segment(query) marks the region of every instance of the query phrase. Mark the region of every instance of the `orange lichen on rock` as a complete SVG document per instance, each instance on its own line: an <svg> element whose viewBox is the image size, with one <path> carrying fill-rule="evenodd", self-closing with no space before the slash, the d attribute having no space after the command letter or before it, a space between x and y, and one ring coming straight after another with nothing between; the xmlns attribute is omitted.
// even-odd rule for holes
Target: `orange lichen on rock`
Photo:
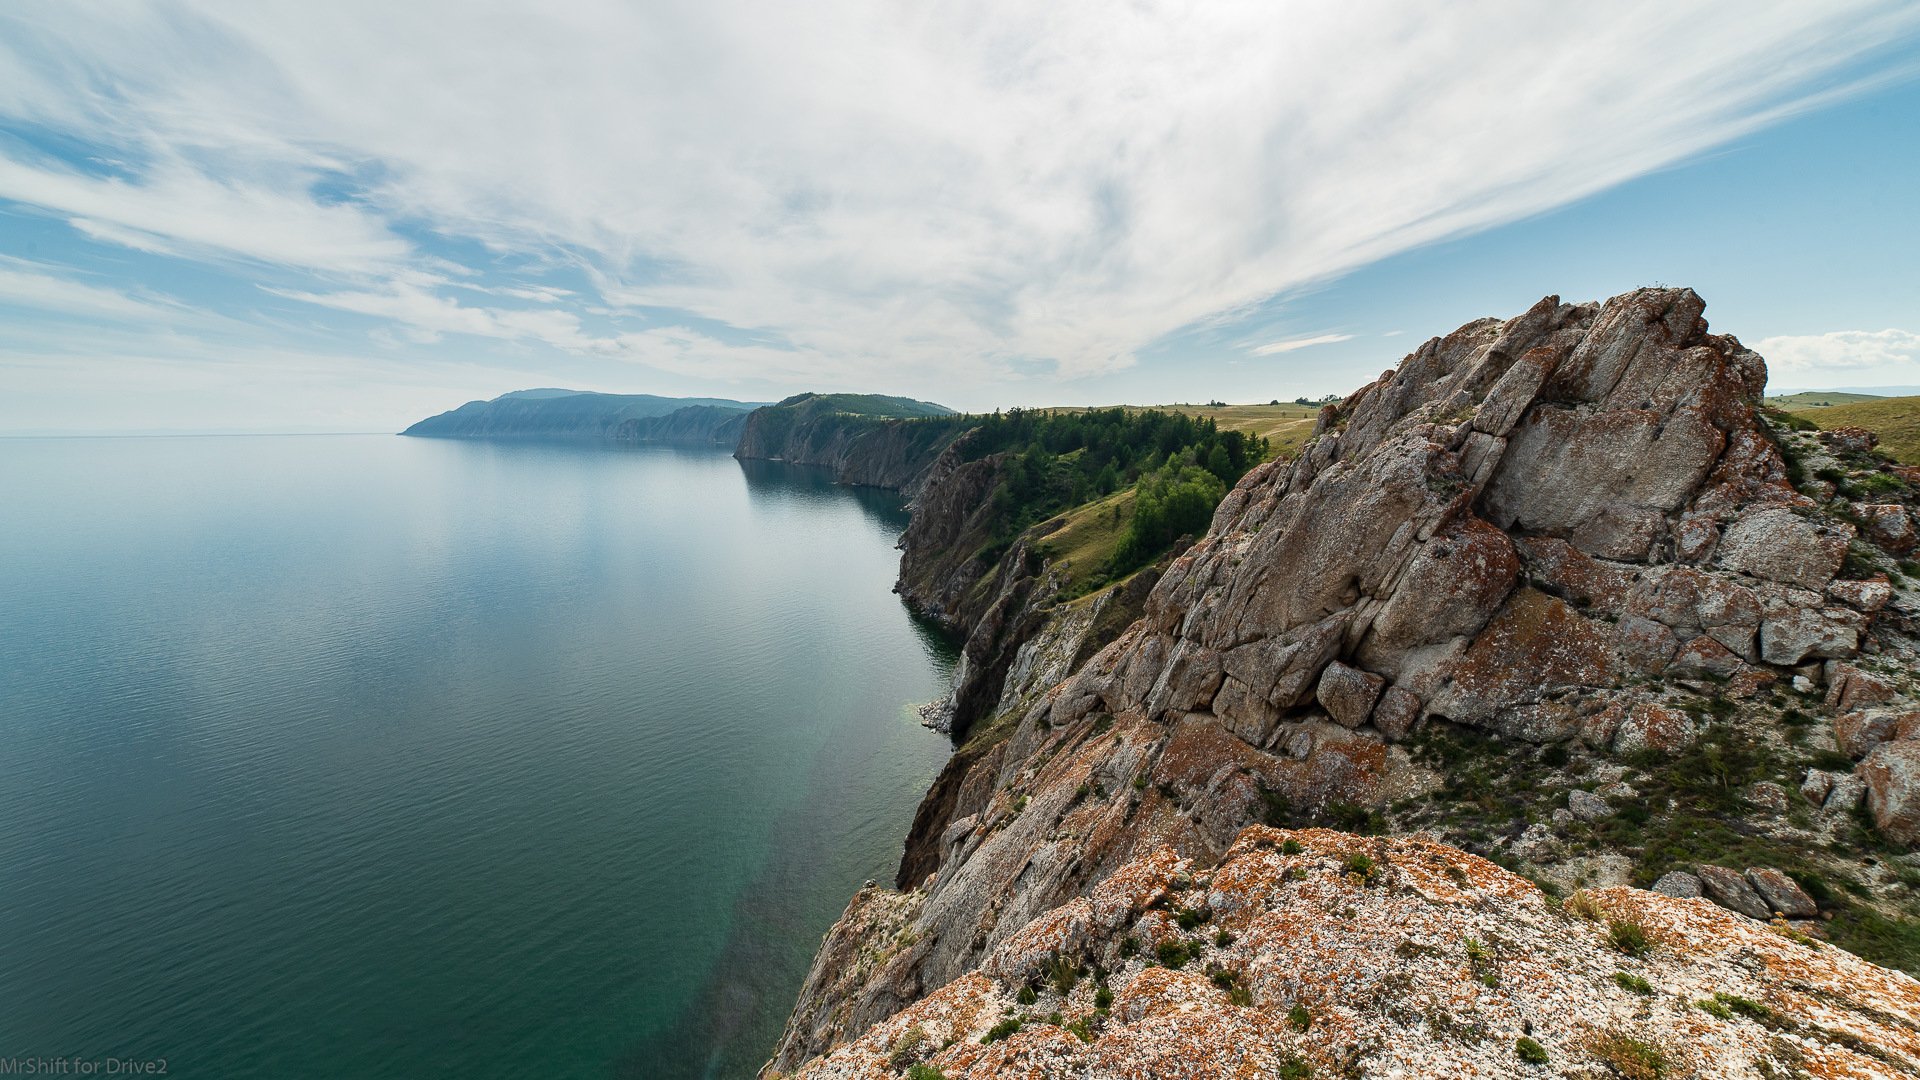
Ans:
<svg viewBox="0 0 1920 1080"><path fill-rule="evenodd" d="M1331 1074L1512 1077L1539 1075L1516 1051L1517 1039L1532 1039L1558 1072L1603 1074L1607 1062L1659 1059L1663 1075L1870 1077L1912 1075L1920 1063L1920 982L1806 938L1731 914L1703 899L1677 899L1624 886L1591 890L1565 911L1524 878L1428 838L1366 838L1325 830L1285 830L1246 828L1211 871L1156 853L1115 871L1099 899L1066 904L1017 931L983 969L965 975L798 1070L802 1080L893 1076L924 1063L950 1079L977 1078L1265 1077ZM1044 954L1076 967L1071 987L1043 976L1031 959Z"/></svg>

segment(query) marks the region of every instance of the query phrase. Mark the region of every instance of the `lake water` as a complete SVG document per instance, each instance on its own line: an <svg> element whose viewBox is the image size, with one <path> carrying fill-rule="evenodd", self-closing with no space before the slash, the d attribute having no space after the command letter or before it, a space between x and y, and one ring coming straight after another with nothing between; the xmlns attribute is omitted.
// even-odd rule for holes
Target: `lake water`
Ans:
<svg viewBox="0 0 1920 1080"><path fill-rule="evenodd" d="M812 471L690 451L321 436L0 440L0 1057L165 1058L172 1077L745 1077L766 1059L820 937L864 878L890 879L916 803L950 749L911 710L943 691L952 656L890 594L904 512L893 496L834 487Z"/></svg>

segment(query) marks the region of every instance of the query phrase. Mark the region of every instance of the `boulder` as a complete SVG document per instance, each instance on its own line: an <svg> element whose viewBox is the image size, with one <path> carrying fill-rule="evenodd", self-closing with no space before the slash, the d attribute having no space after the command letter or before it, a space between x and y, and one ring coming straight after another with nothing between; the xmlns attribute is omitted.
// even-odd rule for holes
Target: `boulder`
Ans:
<svg viewBox="0 0 1920 1080"><path fill-rule="evenodd" d="M1724 645L1712 637L1701 635L1681 646L1668 668L1671 673L1685 675L1705 675L1728 679L1746 667L1745 663Z"/></svg>
<svg viewBox="0 0 1920 1080"><path fill-rule="evenodd" d="M1803 799L1815 806L1822 806L1833 789L1834 782L1837 774L1825 770L1809 769L1799 789Z"/></svg>
<svg viewBox="0 0 1920 1080"><path fill-rule="evenodd" d="M1358 728L1367 722L1385 685L1385 679L1378 675L1362 671L1334 660L1322 672L1316 692L1316 699L1336 722L1349 729Z"/></svg>
<svg viewBox="0 0 1920 1080"><path fill-rule="evenodd" d="M1876 747L1895 738L1901 715L1882 710L1849 712L1835 718L1833 725L1836 746L1840 751L1857 760L1864 758Z"/></svg>
<svg viewBox="0 0 1920 1080"><path fill-rule="evenodd" d="M1905 507L1898 504L1853 504L1852 511L1862 524L1865 538L1877 546L1894 555L1903 555L1912 551L1916 545L1916 535L1912 519Z"/></svg>
<svg viewBox="0 0 1920 1080"><path fill-rule="evenodd" d="M1818 441L1836 453L1849 454L1861 454L1869 452L1877 445L1878 439L1877 435L1869 429L1856 426L1846 426L1817 432Z"/></svg>
<svg viewBox="0 0 1920 1080"><path fill-rule="evenodd" d="M1859 643L1859 627L1852 617L1842 614L1843 608L1792 608L1769 616L1760 627L1760 653L1765 662L1781 666L1792 666L1806 659L1844 658L1856 655Z"/></svg>
<svg viewBox="0 0 1920 1080"><path fill-rule="evenodd" d="M1758 809L1771 814L1785 814L1790 806L1786 790L1773 781L1758 781L1749 786L1744 793L1747 801Z"/></svg>
<svg viewBox="0 0 1920 1080"><path fill-rule="evenodd" d="M1824 702L1827 708L1840 711L1853 710L1890 701L1895 695L1895 688L1886 680L1864 671L1853 665L1838 661L1829 661L1825 669L1828 690Z"/></svg>
<svg viewBox="0 0 1920 1080"><path fill-rule="evenodd" d="M1748 868L1746 872L1747 879L1759 896L1774 912L1791 919L1814 918L1818 913L1817 906L1811 897L1795 882L1783 872L1774 868Z"/></svg>
<svg viewBox="0 0 1920 1080"><path fill-rule="evenodd" d="M1773 911L1742 875L1732 870L1712 865L1701 865L1697 871L1705 896L1720 906L1758 920L1769 920Z"/></svg>
<svg viewBox="0 0 1920 1080"><path fill-rule="evenodd" d="M1836 773L1828 795L1822 806L1824 812L1830 814L1844 814L1853 812L1860 804L1867 791L1867 781L1855 773Z"/></svg>
<svg viewBox="0 0 1920 1080"><path fill-rule="evenodd" d="M1920 847L1920 740L1905 740L1881 744L1866 757L1859 769L1860 778L1865 782L1867 805L1875 824L1884 836L1895 843L1911 847Z"/></svg>
<svg viewBox="0 0 1920 1080"><path fill-rule="evenodd" d="M1691 745L1695 737L1694 723L1685 712L1649 703L1642 703L1631 706L1614 736L1612 746L1615 753L1626 754L1649 750L1665 754L1676 754Z"/></svg>
<svg viewBox="0 0 1920 1080"><path fill-rule="evenodd" d="M1718 546L1717 561L1724 568L1760 579L1820 590L1835 576L1845 556L1849 537L1837 529L1824 529L1784 507L1762 507L1742 513L1729 525Z"/></svg>
<svg viewBox="0 0 1920 1080"><path fill-rule="evenodd" d="M1611 816L1614 812L1612 805L1603 798L1593 793L1577 789L1568 792L1568 808L1574 816L1582 820L1592 822Z"/></svg>
<svg viewBox="0 0 1920 1080"><path fill-rule="evenodd" d="M1418 720L1421 712L1421 701L1416 695L1398 687L1390 687L1381 696L1372 713L1372 719L1375 726L1388 741L1397 742L1407 737Z"/></svg>
<svg viewBox="0 0 1920 1080"><path fill-rule="evenodd" d="M1655 881L1651 887L1651 891L1667 896L1680 899L1698 898L1703 895L1701 879L1694 875L1683 871L1670 871Z"/></svg>
<svg viewBox="0 0 1920 1080"><path fill-rule="evenodd" d="M1892 599L1893 589L1884 574L1864 580L1837 579L1829 583L1826 589L1827 595L1837 601L1869 614L1878 612Z"/></svg>

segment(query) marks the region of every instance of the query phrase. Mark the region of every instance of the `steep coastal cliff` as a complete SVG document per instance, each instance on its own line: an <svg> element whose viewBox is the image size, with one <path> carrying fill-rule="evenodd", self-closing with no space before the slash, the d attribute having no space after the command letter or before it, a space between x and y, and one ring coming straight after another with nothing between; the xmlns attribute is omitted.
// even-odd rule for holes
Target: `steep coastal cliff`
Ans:
<svg viewBox="0 0 1920 1080"><path fill-rule="evenodd" d="M830 469L837 483L895 489L911 497L919 492L921 480L939 453L966 428L962 420L943 407L909 399L861 395L802 394L754 411L745 421L734 455L739 458L781 461Z"/></svg>
<svg viewBox="0 0 1920 1080"><path fill-rule="evenodd" d="M1513 320L1480 320L1427 343L1378 380L1326 411L1299 456L1256 468L1225 498L1206 536L1151 574L1070 601L1049 591L1044 552L1016 547L990 563L968 551L971 493L991 489L992 460L936 464L903 547L902 592L968 633L1001 668L966 704L973 730L919 811L898 890L864 889L826 939L770 1069L812 1076L887 1076L917 1065L960 1075L1217 1075L1392 1071L1523 1075L1535 1064L1632 1076L1745 1074L1890 1075L1920 1062L1920 984L1821 943L1824 936L1881 962L1920 967L1920 724L1914 676L1913 474L1875 456L1866 433L1795 433L1759 412L1765 362L1731 337L1709 333L1694 293L1660 288L1587 305L1547 299ZM1392 841L1264 828L1313 824L1438 838Z"/></svg>
<svg viewBox="0 0 1920 1080"><path fill-rule="evenodd" d="M743 419L758 404L711 398L672 398L641 394L610 394L550 388L510 392L488 401L474 401L408 426L402 435L486 439L609 439L634 442L680 442L732 444L737 440Z"/></svg>

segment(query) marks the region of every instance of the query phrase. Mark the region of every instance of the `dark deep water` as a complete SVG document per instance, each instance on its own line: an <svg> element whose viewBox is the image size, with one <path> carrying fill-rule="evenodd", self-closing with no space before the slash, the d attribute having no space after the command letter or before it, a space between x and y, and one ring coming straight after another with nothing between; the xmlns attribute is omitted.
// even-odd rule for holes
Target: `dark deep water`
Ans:
<svg viewBox="0 0 1920 1080"><path fill-rule="evenodd" d="M318 435L314 437L0 439L0 1057L165 1058L171 1077L652 1077L749 1075L767 1056L819 938L863 878L890 879L915 804L949 749L910 712L942 691L951 658L890 593L904 513L895 497L833 487L813 472L693 451Z"/></svg>

